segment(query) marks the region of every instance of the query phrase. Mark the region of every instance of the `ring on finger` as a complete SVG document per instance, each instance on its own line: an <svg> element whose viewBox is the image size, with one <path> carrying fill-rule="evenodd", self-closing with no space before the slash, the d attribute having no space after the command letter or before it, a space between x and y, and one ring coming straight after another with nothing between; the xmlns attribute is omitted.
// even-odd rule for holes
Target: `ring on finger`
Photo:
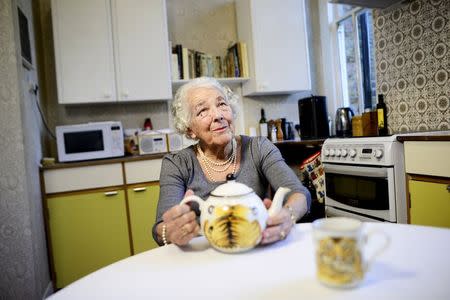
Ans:
<svg viewBox="0 0 450 300"><path fill-rule="evenodd" d="M181 230L182 236L188 235L187 234L189 233L187 229L183 226L182 228L181 226Z"/></svg>
<svg viewBox="0 0 450 300"><path fill-rule="evenodd" d="M283 229L280 233L280 239L283 240L286 238L286 234L284 230Z"/></svg>

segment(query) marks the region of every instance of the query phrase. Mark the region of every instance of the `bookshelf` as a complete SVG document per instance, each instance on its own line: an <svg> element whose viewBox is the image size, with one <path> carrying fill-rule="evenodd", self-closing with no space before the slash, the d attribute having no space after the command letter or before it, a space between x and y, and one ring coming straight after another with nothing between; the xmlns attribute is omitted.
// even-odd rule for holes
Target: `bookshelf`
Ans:
<svg viewBox="0 0 450 300"><path fill-rule="evenodd" d="M231 78L214 78L217 80L222 84L226 85L230 87L238 86L243 83L249 80L249 78L233 77ZM172 88L174 91L184 84L192 80L190 79L186 80L176 80L172 81Z"/></svg>

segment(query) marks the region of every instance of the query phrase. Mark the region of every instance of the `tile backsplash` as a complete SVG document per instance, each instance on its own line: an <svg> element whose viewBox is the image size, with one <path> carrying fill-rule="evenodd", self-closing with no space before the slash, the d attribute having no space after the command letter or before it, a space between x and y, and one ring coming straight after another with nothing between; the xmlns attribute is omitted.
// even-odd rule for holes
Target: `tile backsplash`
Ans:
<svg viewBox="0 0 450 300"><path fill-rule="evenodd" d="M377 75L377 92L384 94L388 108L388 124L390 132L424 131L435 130L448 130L450 126L450 79L450 0L416 0L407 5L403 5L389 9L374 11L374 29L376 49Z"/></svg>

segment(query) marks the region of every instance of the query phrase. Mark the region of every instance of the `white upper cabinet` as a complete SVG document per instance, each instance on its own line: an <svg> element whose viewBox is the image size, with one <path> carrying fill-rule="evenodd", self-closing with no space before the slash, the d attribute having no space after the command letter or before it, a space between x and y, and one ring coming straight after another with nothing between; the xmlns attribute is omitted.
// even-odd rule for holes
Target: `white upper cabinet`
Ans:
<svg viewBox="0 0 450 300"><path fill-rule="evenodd" d="M61 104L171 99L172 95L170 80L169 52L165 0L154 0L150 1L140 0L52 0L52 10L57 78L58 92L58 100Z"/></svg>
<svg viewBox="0 0 450 300"><path fill-rule="evenodd" d="M243 83L243 95L287 94L311 89L309 61L308 46L305 18L305 5L304 0L285 0L281 1L271 0L236 0L236 10L238 33L239 39L247 43L249 64L250 78L247 82Z"/></svg>
<svg viewBox="0 0 450 300"><path fill-rule="evenodd" d="M108 0L52 0L53 25L57 81L59 103L109 102L116 100L116 95L112 38L111 25L111 8Z"/></svg>
<svg viewBox="0 0 450 300"><path fill-rule="evenodd" d="M172 99L169 53L170 55L168 40L167 17L165 1L157 0L113 0L113 20L115 41L116 65L118 98L123 101L131 100L164 99Z"/></svg>

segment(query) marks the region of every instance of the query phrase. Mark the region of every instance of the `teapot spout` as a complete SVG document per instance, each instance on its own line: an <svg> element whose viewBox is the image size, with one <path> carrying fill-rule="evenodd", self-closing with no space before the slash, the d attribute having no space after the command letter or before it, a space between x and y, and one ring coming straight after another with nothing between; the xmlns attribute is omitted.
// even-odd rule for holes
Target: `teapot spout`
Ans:
<svg viewBox="0 0 450 300"><path fill-rule="evenodd" d="M280 187L276 192L273 199L272 204L268 211L269 216L274 216L272 215L276 214L281 211L282 205L283 205L283 201L286 195L292 190L288 189L290 188Z"/></svg>

